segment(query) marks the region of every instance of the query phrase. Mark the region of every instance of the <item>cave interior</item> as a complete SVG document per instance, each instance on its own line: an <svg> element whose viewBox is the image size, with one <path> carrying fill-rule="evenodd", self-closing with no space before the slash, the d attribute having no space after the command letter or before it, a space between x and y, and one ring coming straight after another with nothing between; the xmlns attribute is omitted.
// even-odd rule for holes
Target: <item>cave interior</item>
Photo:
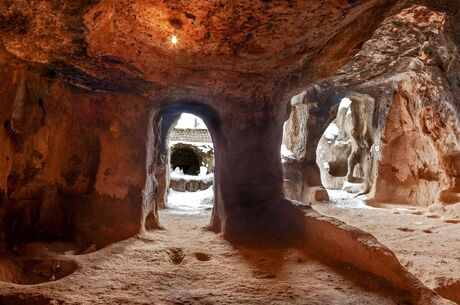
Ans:
<svg viewBox="0 0 460 305"><path fill-rule="evenodd" d="M460 12L460 1L434 0L211 1L85 0L55 0L51 1L5 0L0 2L0 259L0 305L127 304L405 304L460 304ZM183 113L200 118L177 131Z"/></svg>

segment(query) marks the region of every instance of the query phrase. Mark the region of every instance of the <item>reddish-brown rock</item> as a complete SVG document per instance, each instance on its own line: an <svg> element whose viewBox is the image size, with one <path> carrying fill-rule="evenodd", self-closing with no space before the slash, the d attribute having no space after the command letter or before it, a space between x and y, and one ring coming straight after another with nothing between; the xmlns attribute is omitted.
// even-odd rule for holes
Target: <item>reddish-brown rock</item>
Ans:
<svg viewBox="0 0 460 305"><path fill-rule="evenodd" d="M0 132L0 140L2 144L0 187L3 191L2 210L3 220L0 224L5 227L6 239L11 243L38 238L72 238L76 233L82 240L95 238L104 243L99 235L104 235L107 242L129 236L138 232L141 215L142 190L145 178L145 136L147 132L148 111L144 111L145 105L136 97L124 94L96 93L86 92L67 85L49 75L26 69L24 64L2 51L2 97L1 118L3 126ZM109 209L113 214L111 228L104 223ZM121 210L128 210L129 217L124 216Z"/></svg>
<svg viewBox="0 0 460 305"><path fill-rule="evenodd" d="M0 85L1 117L4 127L0 132L0 153L1 237L11 243L38 238L75 238L84 243L104 244L159 225L156 210L161 203L167 184L167 171L155 171L165 167L165 139L172 122L186 109L195 112L206 121L215 145L216 163L215 172L216 202L210 227L233 240L261 237L302 237L303 223L300 213L284 197L282 167L279 157L283 123L287 118L287 104L292 95L319 79L334 74L366 41L395 1L390 0L346 1L324 1L258 2L250 1L153 3L148 1L5 1L0 3L1 71ZM440 195L445 202L455 200L458 174L457 148L451 144L457 133L452 115L428 101L439 97L457 113L458 103L455 79L458 62L448 27L451 17L425 9L414 8L395 17L396 9L356 57L331 81L338 90L319 85L307 90L304 100L311 104L309 129L302 163L307 169L300 197L310 196L309 187L321 187L319 172L314 157L317 141L333 116L331 108L339 102L333 98L350 89L373 96L378 106L374 118L382 135L390 99L376 100L400 87L413 94L398 78L403 71L406 78L432 76L432 83L443 90L438 93L428 88L416 115L420 129L434 148L442 171ZM422 117L439 115L449 132L440 136ZM176 45L170 44L171 35L176 35L180 42ZM325 199L323 190L314 197ZM396 40L402 36L408 37L403 43Z"/></svg>
<svg viewBox="0 0 460 305"><path fill-rule="evenodd" d="M0 135L0 142L6 149L2 151L0 182L3 197L0 215L10 221L3 222L10 243L38 237L75 237L84 242L106 243L158 225L157 207L161 205L167 185L167 172L155 170L166 167L164 142L170 122L163 114L176 114L196 104L207 111L199 113L208 123L216 148L216 203L210 227L235 240L261 234L282 236L284 228L292 228L298 213L283 197L281 164L278 159L282 125L286 117L286 104L292 91L305 86L313 80L334 73L370 34L394 0L370 0L357 3L342 0L278 2L253 1L197 2L184 1L159 3L144 1L82 1L5 1L0 4L0 36L2 43L1 115L5 126ZM178 43L174 46L169 39L177 35ZM172 109L179 102L184 108ZM342 41L343 34L351 38Z"/></svg>
<svg viewBox="0 0 460 305"><path fill-rule="evenodd" d="M204 265L191 264L222 263L242 258L239 278L248 279L247 271L256 271L251 281L274 277L273 274L250 269L260 263L261 256L249 255L244 259L245 248L225 247L197 256L189 241L198 237L193 219L181 229L196 232L181 234L153 234L158 239L148 239L145 231L161 227L159 215L168 188L169 162L167 135L182 111L199 115L207 125L215 147L215 203L208 228L235 242L266 247L278 256L271 268L288 273L284 248L279 245L295 245L297 249L310 251L331 266L347 266L348 277L353 269L359 282L376 280L375 290L392 289L391 294L399 303L448 304L411 275L398 261L397 257L370 235L327 217L323 217L305 206L303 211L284 195L306 202L327 200L316 161L317 142L335 116L339 100L352 91L375 100L375 111L371 111L374 142L367 133L360 138L375 158L366 178L375 182L371 194L374 200L425 205L441 200L443 203L457 202L459 193L459 39L457 2L437 1L423 6L421 1L363 0L298 1L5 0L0 3L0 248L37 240L77 241L80 254L140 233L142 236L108 248L107 252L92 253L78 261L87 263L91 272L83 268L59 284L44 287L50 294L70 292L69 298L86 291L83 303L94 297L88 291L96 289L115 298L113 287L135 287L139 292L151 283L151 275L168 274L172 265L188 264L209 273L170 273L187 277L178 288L188 286L199 274L211 275ZM163 264L153 273L134 273L144 277L138 284L129 283L133 269L108 282L110 289L99 282L101 271L133 268L127 258L138 263L147 258ZM293 159L283 165L280 160L283 127L291 112L294 119L288 123L286 144L294 153ZM168 245L170 237L187 246L185 250ZM111 263L98 268L99 259L109 254ZM169 287L153 301L169 298ZM367 150L354 149L360 160ZM18 287L5 283L9 294ZM153 247L138 246L161 241ZM52 301L43 297L34 300L40 302ZM170 43L175 34L178 44ZM132 294L124 294L121 303ZM26 295L22 302L34 299ZM445 220L456 225L457 219ZM20 288L21 292L37 291Z"/></svg>
<svg viewBox="0 0 460 305"><path fill-rule="evenodd" d="M303 93L304 106L316 113L313 117L316 126L301 141L307 147L315 147L324 131L335 115L332 110L349 91L368 95L375 100L375 110L373 114L373 126L375 130L374 146L369 153L373 160L371 179L374 183L370 194L374 202L405 203L419 205L428 205L436 202L451 203L459 201L458 167L460 131L458 117L460 106L460 58L457 47L459 39L458 32L459 4L427 3L427 6L406 4L402 3L382 24L373 36L351 60L341 68L336 76L320 82ZM311 148L307 151L310 159L315 158ZM451 9L446 9L449 5L453 5ZM293 135L289 132L287 138Z"/></svg>

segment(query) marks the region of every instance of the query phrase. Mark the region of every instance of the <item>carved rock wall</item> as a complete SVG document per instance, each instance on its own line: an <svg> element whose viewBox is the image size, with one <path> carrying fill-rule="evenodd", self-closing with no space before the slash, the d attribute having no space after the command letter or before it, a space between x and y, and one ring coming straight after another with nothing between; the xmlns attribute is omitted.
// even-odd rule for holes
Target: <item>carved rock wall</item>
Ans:
<svg viewBox="0 0 460 305"><path fill-rule="evenodd" d="M0 216L7 220L1 222L9 242L59 235L93 241L103 244L158 226L157 208L163 202L168 179L168 159L165 153L165 136L171 127L167 113L160 113L180 100L188 106L204 105L218 114L216 120L208 122L216 150L216 203L210 227L231 238L265 235L286 236L287 224L300 221L298 212L282 195L282 172L279 153L287 102L297 89L303 88L319 78L332 75L364 42L396 0L343 1L339 0L279 2L265 1L185 1L163 2L115 0L33 1L0 1L0 34L2 54L1 115L6 125L1 135L2 152L0 184L3 194ZM170 40L173 34L178 36L179 43L174 45ZM26 78L15 74L27 69Z"/></svg>
<svg viewBox="0 0 460 305"><path fill-rule="evenodd" d="M337 117L328 127L318 143L318 147L316 152L317 158L317 162L321 172L321 178L325 187L329 189L342 189L351 192L360 192L367 193L372 185L372 178L371 174L375 148L374 143L374 133L372 125L372 119L374 111L375 102L373 98L367 95L351 92L340 103Z"/></svg>
<svg viewBox="0 0 460 305"><path fill-rule="evenodd" d="M2 127L0 131L0 187L3 199L0 207L1 225L5 232L3 237L9 244L40 238L78 239L83 243L94 242L103 245L139 232L142 202L142 190L145 178L145 139L148 117L144 104L138 98L121 94L117 95L86 92L65 84L47 74L28 69L19 61L3 52L1 56L1 114Z"/></svg>
<svg viewBox="0 0 460 305"><path fill-rule="evenodd" d="M458 184L459 142L460 132L458 116L460 105L460 58L454 35L458 26L451 11L444 12L428 6L419 6L415 5L404 10L390 19L374 34L375 38L366 43L363 53L364 57L380 58L381 64L390 67L383 75L379 75L370 82L357 86L379 100L379 107L373 115L381 137L380 146L380 158L376 158L374 188L371 193L375 202L388 202L427 205L439 202L447 204L460 201ZM376 66L368 68L373 73L377 73ZM395 55L395 49L402 55Z"/></svg>
<svg viewBox="0 0 460 305"><path fill-rule="evenodd" d="M437 202L452 203L460 201L458 183L459 175L460 130L456 115L450 104L445 102L440 96L432 96L434 88L433 84L428 84L417 76L413 75L405 80L401 81L392 101L383 133L381 145L381 155L377 170L375 187L373 191L374 200L378 202L390 202L420 205L429 205Z"/></svg>
<svg viewBox="0 0 460 305"><path fill-rule="evenodd" d="M304 233L302 213L293 207L282 193L283 174L279 154L283 123L287 119L286 106L294 91L332 74L362 46L395 0L343 1L323 1L310 10L311 2L277 3L260 1L253 15L254 1L230 1L225 9L222 2L200 2L180 1L155 5L147 1L121 1L6 1L1 3L0 32L3 47L1 54L0 118L3 124L0 134L1 238L9 243L40 238L75 238L84 243L94 242L101 245L133 235L143 229L158 227L157 208L168 184L167 159L163 158L166 135L178 114L191 106L206 121L215 145L215 187L216 201L210 227L231 239L248 239L252 236L283 239ZM439 116L446 125L446 137L427 122L419 125L437 153L443 198L456 198L458 164L456 124L452 117L458 114L458 54L451 33L449 17L423 8L412 8L396 16L391 14L371 40L363 45L360 53L333 78L303 92L298 99L308 107L303 108L308 133L301 142L300 154L291 169L302 177L301 198L308 198L312 187L321 188L315 153L318 140L335 115L334 111L344 91L351 90L368 94L376 99L375 126L381 136L395 91L400 87L413 94L417 92L400 83L412 73L431 79L433 86L427 89L429 100L422 99L422 107L433 107L433 117ZM182 30L181 45L174 49L167 40L175 30ZM157 23L150 22L157 12L162 17L178 12L176 18L159 18ZM214 13L208 25L198 23L209 18L201 13L208 10ZM183 12L194 12L196 23ZM232 45L234 34L238 34L237 43ZM452 109L454 114L449 116L445 109ZM192 36L198 27L200 35Z"/></svg>
<svg viewBox="0 0 460 305"><path fill-rule="evenodd" d="M339 101L351 91L366 94L375 99L375 108L372 121L375 133L371 179L375 182L370 194L374 203L383 202L405 203L417 205L428 205L436 202L451 203L459 201L458 165L459 161L460 63L458 47L460 41L458 34L459 3L449 3L445 2L417 4L413 3L401 3L383 22L373 35L353 58L342 67L334 77L322 81L303 92L306 108L315 109L315 123L310 130L307 122L301 123L307 126L306 139L300 139L299 143L309 143L305 147L316 146L319 139L330 122L335 118ZM288 146L296 140L284 141ZM298 150L291 145L293 152Z"/></svg>

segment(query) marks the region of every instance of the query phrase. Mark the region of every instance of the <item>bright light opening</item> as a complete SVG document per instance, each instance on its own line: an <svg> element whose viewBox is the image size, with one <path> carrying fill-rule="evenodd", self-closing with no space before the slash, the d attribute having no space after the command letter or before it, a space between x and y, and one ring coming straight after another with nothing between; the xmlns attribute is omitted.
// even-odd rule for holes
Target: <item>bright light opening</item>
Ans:
<svg viewBox="0 0 460 305"><path fill-rule="evenodd" d="M204 122L198 117L192 114L186 113L182 113L175 127L175 128L180 129L205 129L207 128Z"/></svg>
<svg viewBox="0 0 460 305"><path fill-rule="evenodd" d="M205 124L201 118L189 113L182 113L177 122L173 127L169 134L170 164L169 187L166 205L170 212L178 214L207 214L211 212L214 201L213 183L214 177L214 149L212 140Z"/></svg>
<svg viewBox="0 0 460 305"><path fill-rule="evenodd" d="M171 42L174 46L175 45L178 43L178 39L176 35L173 35L171 38Z"/></svg>

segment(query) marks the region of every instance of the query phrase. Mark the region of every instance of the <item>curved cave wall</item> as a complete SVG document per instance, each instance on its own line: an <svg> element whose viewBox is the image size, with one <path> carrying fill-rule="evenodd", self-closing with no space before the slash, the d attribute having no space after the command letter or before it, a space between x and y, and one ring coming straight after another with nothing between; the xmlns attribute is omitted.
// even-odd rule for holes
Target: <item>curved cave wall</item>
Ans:
<svg viewBox="0 0 460 305"><path fill-rule="evenodd" d="M413 6L404 10L389 20L374 34L376 39L369 41L362 53L369 54L371 49L382 48L382 44L378 42L376 37L387 40L388 46L381 51L390 49L390 43L403 54L413 46L417 46L413 53L408 53L404 58L388 55L381 59L392 67L387 73L379 76L372 83L359 85L362 90L379 99L374 117L378 137L376 142L381 148L375 161L374 184L371 194L376 202L404 203L424 206L439 202L446 204L459 201L458 192L458 160L460 149L459 142L460 132L458 116L460 105L460 86L458 82L460 61L458 50L453 40L454 20L449 14L424 6ZM395 26L399 23L406 39L397 42Z"/></svg>
<svg viewBox="0 0 460 305"><path fill-rule="evenodd" d="M103 245L138 233L141 216L142 190L145 178L145 137L148 119L146 107L138 98L124 94L93 93L70 86L56 79L47 71L29 69L15 58L2 51L0 55L1 61L1 119L3 124L0 133L0 187L2 195L1 209L3 238L10 244L37 239L73 239L77 237L83 243L97 243Z"/></svg>
<svg viewBox="0 0 460 305"><path fill-rule="evenodd" d="M374 130L373 148L368 155L372 160L370 202L379 203L399 203L425 206L439 202L447 204L459 201L459 148L460 72L460 59L458 49L458 10L444 12L441 5L403 5L401 10L388 17L354 57L340 69L336 76L320 82L306 90L292 100L293 110L283 142L296 154L295 166L300 166L305 173L299 176L318 176L318 170L299 165L308 159L313 160L313 152L326 128L336 116L340 100L351 91L367 95L376 100L372 116L372 126Z"/></svg>
<svg viewBox="0 0 460 305"><path fill-rule="evenodd" d="M293 154L292 158L283 162L284 184L284 192L288 198L302 202L324 201L329 199L328 195L321 181L321 177L320 170L317 164L316 152L318 143L324 131L332 120L332 114L331 107L320 99L315 101L310 97L315 95L317 88L314 86L291 98L290 118L286 121L284 130L283 143Z"/></svg>
<svg viewBox="0 0 460 305"><path fill-rule="evenodd" d="M382 138L381 155L378 165L375 187L373 191L374 199L378 202L393 202L418 205L428 205L440 202L445 204L454 203L460 201L459 174L459 168L460 148L459 144L460 134L459 124L454 111L448 103L440 107L428 102L434 97L427 97L414 90L413 80L406 80L394 95L388 114Z"/></svg>
<svg viewBox="0 0 460 305"><path fill-rule="evenodd" d="M377 26L382 12L390 9L395 0L374 1L368 5L334 1L316 4L314 9L306 2L272 4L267 2L203 2L203 6L187 1L156 3L140 0L128 2L121 0L112 1L34 2L18 0L0 3L1 70L1 117L4 124L0 137L3 149L0 153L1 239L12 243L43 238L73 239L84 243L106 244L158 226L157 210L164 198L168 179L169 157L165 150L165 139L176 112L161 112L179 101L193 106L196 102L215 113L217 119L205 112L216 151L215 183L216 201L209 227L234 240L276 236L284 240L288 232L302 235L304 222L301 214L284 196L282 189L283 178L279 153L288 100L294 92L321 78L331 76L350 57ZM174 32L178 32L180 44L172 46L169 39ZM218 18L208 18L204 11L213 11ZM321 27L316 24L317 19L324 19L327 26ZM268 24L267 19L274 24L270 27L253 27L258 24ZM353 39L342 40L343 34ZM286 13L292 16L285 22Z"/></svg>
<svg viewBox="0 0 460 305"><path fill-rule="evenodd" d="M282 3L279 10L268 1L203 2L203 8L190 1L152 3L145 1L112 1L34 2L20 0L1 2L0 97L0 145L0 244L12 244L35 239L65 239L104 245L159 226L157 210L164 198L168 180L169 160L165 145L168 132L179 113L190 110L205 120L215 145L215 204L209 227L231 240L303 238L305 221L302 214L284 195L302 201L327 199L316 161L316 148L321 135L335 117L340 99L351 91L369 95L376 100L373 123L376 144L382 139L380 156L372 174L375 181L386 181L393 187L403 189L401 197L411 189L420 188L419 194L425 194L427 187L436 187L443 202L455 202L458 192L458 41L457 26L448 12L459 12L453 3L445 8L394 6L395 0L358 2L335 1L313 4L303 1ZM392 119L400 114L423 140L406 142L417 143L417 153L428 142L436 153L435 160L423 153L419 163L428 166L409 169L414 179L395 174L385 161L390 153L383 140L393 142ZM293 159L281 165L280 153L283 125L291 111L293 119L285 144L295 153ZM396 199L381 197L388 193L383 186L373 183L373 196L383 201ZM175 30L181 33L179 45L172 47L168 39ZM205 22L204 10L215 11L218 17ZM402 106L416 109L406 115ZM411 204L424 196L412 195ZM254 27L255 24L273 24L269 27Z"/></svg>

